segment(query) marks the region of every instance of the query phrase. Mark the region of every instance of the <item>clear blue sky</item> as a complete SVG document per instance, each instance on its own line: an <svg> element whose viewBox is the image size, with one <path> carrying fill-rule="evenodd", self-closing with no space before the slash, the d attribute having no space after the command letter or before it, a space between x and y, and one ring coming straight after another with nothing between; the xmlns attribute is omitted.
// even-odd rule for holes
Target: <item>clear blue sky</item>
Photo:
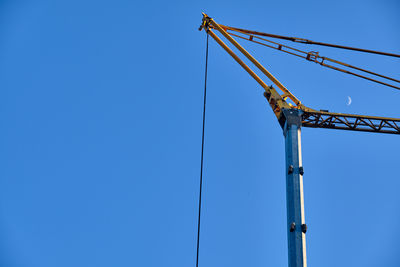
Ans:
<svg viewBox="0 0 400 267"><path fill-rule="evenodd" d="M205 33L197 31L204 11L219 23L261 31L396 53L400 52L400 4L396 1L88 1L4 1L0 1L0 145L0 267L18 267L195 266L197 210L205 49ZM200 267L287 266L284 153L283 134L262 94L262 89L214 41L210 41L208 96ZM317 129L303 129L303 154L306 221L309 227L307 234L308 266L377 266L400 267L399 243L400 233L400 183L399 166L400 136ZM339 112L399 117L399 91L354 78L278 52L244 43L247 48L288 88L309 107ZM300 48L319 51L323 55L399 78L399 59L310 46ZM354 100L350 106L346 105L348 95Z"/></svg>

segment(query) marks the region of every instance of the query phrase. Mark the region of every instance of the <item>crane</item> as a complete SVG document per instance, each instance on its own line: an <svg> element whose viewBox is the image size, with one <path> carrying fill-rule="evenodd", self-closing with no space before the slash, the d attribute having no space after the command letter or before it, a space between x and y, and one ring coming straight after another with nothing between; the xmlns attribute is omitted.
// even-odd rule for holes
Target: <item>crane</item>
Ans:
<svg viewBox="0 0 400 267"><path fill-rule="evenodd" d="M333 113L326 110L316 110L306 106L233 38L233 36L253 42L284 52L297 56L335 70L346 73L400 90L398 86L341 68L345 67L367 73L393 82L400 83L397 79L392 78L325 57L321 57L318 52L305 52L264 38L267 37L278 38L300 43L321 45L397 57L400 55L395 54L315 42L306 39L276 35L241 29L218 24L214 19L203 13L203 18L199 30L204 30L245 70L265 89L264 95L282 129L285 140L286 174L287 235L288 241L288 267L307 267L306 252L306 239L307 225L305 221L303 183L303 177L304 171L302 163L301 142L301 128L304 127L333 129L391 134L400 134L400 119L374 116L337 113ZM218 32L234 46L264 74L274 85L269 86L237 55L218 37L214 31ZM340 65L340 67L331 65L332 64Z"/></svg>

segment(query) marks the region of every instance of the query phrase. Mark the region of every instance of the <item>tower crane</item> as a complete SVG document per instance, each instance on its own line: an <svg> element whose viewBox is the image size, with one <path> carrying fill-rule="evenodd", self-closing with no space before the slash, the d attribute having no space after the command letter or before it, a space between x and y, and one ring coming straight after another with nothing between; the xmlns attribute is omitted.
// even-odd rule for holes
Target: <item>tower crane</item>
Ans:
<svg viewBox="0 0 400 267"><path fill-rule="evenodd" d="M300 43L321 45L397 57L400 55L350 47L314 42L306 39L282 36L241 29L218 24L215 20L203 13L202 23L199 30L204 30L244 69L265 89L264 95L279 123L282 128L285 140L286 174L287 235L288 241L288 259L289 267L306 267L306 236L307 228L304 213L303 178L304 171L302 163L301 146L301 128L304 127L333 129L391 134L400 134L400 119L372 116L337 113L333 113L326 110L316 110L306 106L233 38L233 36L253 42L284 52L297 56L335 70L346 73L400 90L399 86L395 85L353 72L353 69L400 84L399 80L356 67L349 64L321 56L316 52L305 52L264 38L266 37L277 38ZM218 37L214 31L218 32L234 46L264 74L274 85L269 86L237 55ZM351 70L341 68L345 67ZM335 66L330 64L340 65Z"/></svg>

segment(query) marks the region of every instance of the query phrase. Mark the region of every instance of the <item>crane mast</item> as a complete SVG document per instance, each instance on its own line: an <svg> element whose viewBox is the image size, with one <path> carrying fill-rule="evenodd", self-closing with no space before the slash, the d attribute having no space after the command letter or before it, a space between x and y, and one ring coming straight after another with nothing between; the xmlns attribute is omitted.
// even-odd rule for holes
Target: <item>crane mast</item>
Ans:
<svg viewBox="0 0 400 267"><path fill-rule="evenodd" d="M227 30L238 30L242 32L246 31L253 34L258 32L248 31L218 24L215 20L203 13L203 19L199 30L204 29L208 35L212 37L216 42L264 88L264 95L278 120L279 123L282 128L285 141L286 173L286 195L287 217L288 259L289 267L307 267L306 252L306 238L307 226L305 222L304 207L303 178L304 171L302 163L301 146L301 127L308 127L381 133L400 134L400 119L372 116L336 113L325 111L318 111L311 108L307 107L296 97L260 63L235 40ZM265 75L274 85L269 86L220 39L214 32L214 30L218 31ZM303 43L312 42L308 40L299 38L295 38L290 41ZM370 50L366 50L362 52L370 52ZM249 40L253 40L252 36Z"/></svg>

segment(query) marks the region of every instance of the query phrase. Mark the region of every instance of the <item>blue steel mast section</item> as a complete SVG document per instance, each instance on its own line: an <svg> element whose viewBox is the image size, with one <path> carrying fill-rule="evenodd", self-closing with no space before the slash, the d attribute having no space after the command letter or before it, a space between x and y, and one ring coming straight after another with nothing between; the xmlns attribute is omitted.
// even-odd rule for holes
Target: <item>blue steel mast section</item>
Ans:
<svg viewBox="0 0 400 267"><path fill-rule="evenodd" d="M288 110L284 109L283 113L286 119L285 125L283 130L285 138L286 174L286 183L287 227L288 249L288 257L289 267L307 267L306 254L306 240L305 236L307 229L307 225L305 224L304 203L303 180L303 172L301 149L301 110L292 109Z"/></svg>

